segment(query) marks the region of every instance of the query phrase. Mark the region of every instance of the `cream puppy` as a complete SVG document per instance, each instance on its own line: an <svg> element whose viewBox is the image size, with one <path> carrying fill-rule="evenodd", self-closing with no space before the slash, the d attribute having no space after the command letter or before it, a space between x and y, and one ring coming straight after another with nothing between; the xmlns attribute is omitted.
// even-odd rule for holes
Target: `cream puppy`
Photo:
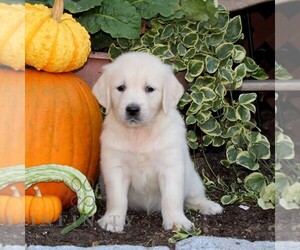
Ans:
<svg viewBox="0 0 300 250"><path fill-rule="evenodd" d="M192 227L192 222L184 215L184 204L189 208L197 209L204 214L216 214L222 212L222 206L206 198L203 184L193 165L186 140L186 131L184 122L176 107L185 90L175 77L170 66L164 64L156 57L147 53L131 52L122 55L113 62L105 67L103 74L93 88L93 92L100 104L106 108L107 115L104 122L101 138L101 167L107 199L106 213L98 222L103 229L114 232L123 232L128 207L138 210L143 210L149 213L156 211L161 211L163 222L163 226L167 231L175 226L178 228L182 227L188 230Z"/></svg>

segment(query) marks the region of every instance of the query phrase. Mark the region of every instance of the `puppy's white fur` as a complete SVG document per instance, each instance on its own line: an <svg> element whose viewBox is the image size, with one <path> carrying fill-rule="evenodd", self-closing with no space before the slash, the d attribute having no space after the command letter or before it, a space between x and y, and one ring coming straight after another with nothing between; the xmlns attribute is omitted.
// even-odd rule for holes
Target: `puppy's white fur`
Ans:
<svg viewBox="0 0 300 250"><path fill-rule="evenodd" d="M182 85L178 82L169 66L164 64L156 57L146 53L132 52L121 55L112 63L106 66L103 74L93 88L93 92L99 102L107 109L107 116L104 121L101 139L101 167L107 198L106 214L99 221L100 226L108 231L117 232L123 231L128 206L134 209L144 210L148 212L161 211L163 219L163 225L165 229L170 229L174 226L189 229L193 226L184 213L184 203L188 208L199 209L202 214L214 214L222 212L222 207L218 204L207 199L202 182L195 170L189 154L186 138L186 131L184 122L176 107L184 91ZM133 103L137 104L141 108L138 122L130 122L126 117L126 107ZM146 92L146 86L150 86L155 90L152 92ZM117 90L120 85L126 86L123 91Z"/></svg>

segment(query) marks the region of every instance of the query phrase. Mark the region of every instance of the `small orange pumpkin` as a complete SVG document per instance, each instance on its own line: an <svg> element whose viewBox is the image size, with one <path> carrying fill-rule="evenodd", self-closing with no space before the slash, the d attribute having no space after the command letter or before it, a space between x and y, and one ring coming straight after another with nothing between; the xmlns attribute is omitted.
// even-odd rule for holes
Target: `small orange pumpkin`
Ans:
<svg viewBox="0 0 300 250"><path fill-rule="evenodd" d="M42 196L41 192L37 186L33 186L36 193L35 196L26 196L25 199L25 220L26 224L41 224L52 223L58 220L62 212L62 205L61 201L58 197L54 196L46 195Z"/></svg>
<svg viewBox="0 0 300 250"><path fill-rule="evenodd" d="M25 208L25 197L20 195L20 194L15 186L11 186L11 190L13 194L10 196L3 196L5 195L0 196L0 224L24 224L25 219L24 218L25 212L24 214Z"/></svg>

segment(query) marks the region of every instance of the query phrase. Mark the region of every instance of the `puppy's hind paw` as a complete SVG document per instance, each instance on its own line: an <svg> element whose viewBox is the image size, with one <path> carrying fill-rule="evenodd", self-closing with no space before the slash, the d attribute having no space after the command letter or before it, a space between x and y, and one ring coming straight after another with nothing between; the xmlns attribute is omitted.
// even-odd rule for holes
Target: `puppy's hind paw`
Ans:
<svg viewBox="0 0 300 250"><path fill-rule="evenodd" d="M119 217L121 216L109 215L104 215L102 218L97 221L100 227L105 230L107 231L119 233L123 231L125 223L125 222L126 221Z"/></svg>
<svg viewBox="0 0 300 250"><path fill-rule="evenodd" d="M188 231L192 229L193 225L193 223L184 216L185 217L172 219L167 220L169 219L163 221L163 226L165 230L170 230L174 228L182 228Z"/></svg>
<svg viewBox="0 0 300 250"><path fill-rule="evenodd" d="M222 213L223 209L219 204L210 200L204 200L206 201L202 201L198 206L199 212L205 215L213 215L217 214Z"/></svg>

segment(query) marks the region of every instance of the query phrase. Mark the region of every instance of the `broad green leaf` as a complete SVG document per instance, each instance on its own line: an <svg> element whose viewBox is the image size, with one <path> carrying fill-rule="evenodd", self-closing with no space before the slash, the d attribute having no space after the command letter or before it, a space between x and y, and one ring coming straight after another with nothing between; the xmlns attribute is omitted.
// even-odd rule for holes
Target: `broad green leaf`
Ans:
<svg viewBox="0 0 300 250"><path fill-rule="evenodd" d="M246 75L247 71L246 65L243 63L240 64L236 67L234 71L235 71L235 76L238 81L243 79Z"/></svg>
<svg viewBox="0 0 300 250"><path fill-rule="evenodd" d="M219 45L222 41L224 37L225 33L223 32L219 32L221 33L215 33L208 35L205 39L206 43L210 45L215 47L215 46Z"/></svg>
<svg viewBox="0 0 300 250"><path fill-rule="evenodd" d="M198 148L199 146L198 142L189 141L187 142L190 148L194 150Z"/></svg>
<svg viewBox="0 0 300 250"><path fill-rule="evenodd" d="M233 135L239 131L240 131L240 127L239 129L238 126L234 125L234 126L229 127L226 132L222 134L222 137L225 138L229 138L233 137Z"/></svg>
<svg viewBox="0 0 300 250"><path fill-rule="evenodd" d="M246 51L244 47L238 44L234 45L234 46L232 54L232 57L235 63L239 63L243 61L245 59L246 55Z"/></svg>
<svg viewBox="0 0 300 250"><path fill-rule="evenodd" d="M245 136L241 133L238 133L238 132L234 134L231 139L232 142L239 147L241 147L245 144L246 144Z"/></svg>
<svg viewBox="0 0 300 250"><path fill-rule="evenodd" d="M196 118L198 123L201 124L205 123L211 116L211 112L207 111L202 111L202 107L201 106L201 111L197 113Z"/></svg>
<svg viewBox="0 0 300 250"><path fill-rule="evenodd" d="M173 67L173 68L176 72L185 70L187 68L186 64L182 61L181 60L177 60L175 61L174 61L172 65Z"/></svg>
<svg viewBox="0 0 300 250"><path fill-rule="evenodd" d="M250 103L246 104L242 104L243 107L249 110L253 113L257 112L256 111L256 108L254 104Z"/></svg>
<svg viewBox="0 0 300 250"><path fill-rule="evenodd" d="M258 172L254 172L247 176L244 180L244 185L245 189L249 191L253 191L257 193L260 193L262 189L266 187L266 183L265 178L262 174Z"/></svg>
<svg viewBox="0 0 300 250"><path fill-rule="evenodd" d="M295 156L294 144L290 137L281 133L281 132L275 134L275 154L276 158L280 160L282 159L289 160L294 158Z"/></svg>
<svg viewBox="0 0 300 250"><path fill-rule="evenodd" d="M299 209L300 207L300 184L298 181L290 186L282 193L282 197L279 201L280 205L286 209Z"/></svg>
<svg viewBox="0 0 300 250"><path fill-rule="evenodd" d="M198 105L201 105L203 103L204 99L204 94L201 92L193 92L192 94L191 92L191 97L194 102Z"/></svg>
<svg viewBox="0 0 300 250"><path fill-rule="evenodd" d="M119 46L123 49L127 49L133 45L134 41L129 39L119 38L117 40Z"/></svg>
<svg viewBox="0 0 300 250"><path fill-rule="evenodd" d="M261 208L266 209L274 209L275 207L275 183L273 182L267 186L262 189L260 193L260 197L258 200L258 204Z"/></svg>
<svg viewBox="0 0 300 250"><path fill-rule="evenodd" d="M238 155L242 150L239 148L237 148L233 145L229 146L226 150L226 156L227 160L231 163L235 163Z"/></svg>
<svg viewBox="0 0 300 250"><path fill-rule="evenodd" d="M92 50L97 51L101 50L105 50L111 46L111 44L115 42L115 40L108 34L104 32L100 31L99 32L92 36L91 35L91 40ZM131 41L133 40L129 40L127 41Z"/></svg>
<svg viewBox="0 0 300 250"><path fill-rule="evenodd" d="M230 168L231 165L229 161L227 160L221 160L220 163L227 168Z"/></svg>
<svg viewBox="0 0 300 250"><path fill-rule="evenodd" d="M231 195L224 195L223 197L222 195L221 202L224 206L225 205L233 204L238 198L237 195L229 196Z"/></svg>
<svg viewBox="0 0 300 250"><path fill-rule="evenodd" d="M177 51L180 56L182 56L186 54L187 53L187 49L182 43L178 43L177 47Z"/></svg>
<svg viewBox="0 0 300 250"><path fill-rule="evenodd" d="M152 53L162 59L168 59L173 58L175 57L171 50L170 51L170 47L166 45L158 45L152 49Z"/></svg>
<svg viewBox="0 0 300 250"><path fill-rule="evenodd" d="M191 33L187 34L185 37L184 35L183 42L183 43L186 47L191 48L191 47L195 47L195 45L198 41L199 37L198 38L198 34L194 33Z"/></svg>
<svg viewBox="0 0 300 250"><path fill-rule="evenodd" d="M289 187L290 186L288 178L285 174L280 172L276 172L275 175L275 183L276 193L281 194L285 191L285 189Z"/></svg>
<svg viewBox="0 0 300 250"><path fill-rule="evenodd" d="M233 44L231 43L224 43L220 45L216 48L216 54L218 58L222 60L230 56L233 50Z"/></svg>
<svg viewBox="0 0 300 250"><path fill-rule="evenodd" d="M193 130L189 130L187 133L187 137L188 141L195 142L197 141L197 137L194 131Z"/></svg>
<svg viewBox="0 0 300 250"><path fill-rule="evenodd" d="M251 73L251 76L256 79L259 80L265 80L269 78L269 77L264 70L260 67L257 67L259 68L255 71Z"/></svg>
<svg viewBox="0 0 300 250"><path fill-rule="evenodd" d="M245 94L240 94L238 100L239 103L242 104L247 104L251 103L255 101L257 97L257 94L255 93L247 93Z"/></svg>
<svg viewBox="0 0 300 250"><path fill-rule="evenodd" d="M230 106L228 106L227 108L226 106L226 110L225 112L226 116L229 121L236 121L237 119L236 113L234 108Z"/></svg>
<svg viewBox="0 0 300 250"><path fill-rule="evenodd" d="M215 99L216 95L214 91L211 89L207 87L201 87L200 90L204 95L204 97L205 101L209 101Z"/></svg>
<svg viewBox="0 0 300 250"><path fill-rule="evenodd" d="M242 166L253 171L259 169L259 164L256 162L255 157L248 152L247 151L243 151L238 154L236 161L237 164Z"/></svg>
<svg viewBox="0 0 300 250"><path fill-rule="evenodd" d="M188 73L193 77L195 77L199 76L202 72L204 68L204 64L202 62L195 60L191 60L188 62L187 69Z"/></svg>
<svg viewBox="0 0 300 250"><path fill-rule="evenodd" d="M124 52L121 49L121 48L116 47L116 46L113 42L109 48L108 54L110 59L114 60L116 58Z"/></svg>
<svg viewBox="0 0 300 250"><path fill-rule="evenodd" d="M169 24L165 26L161 34L161 39L163 40L167 39L173 35L175 31L173 26Z"/></svg>
<svg viewBox="0 0 300 250"><path fill-rule="evenodd" d="M207 121L202 124L198 124L198 125L203 132L209 135L218 136L220 136L222 132L221 129L220 125L215 118L211 116Z"/></svg>
<svg viewBox="0 0 300 250"><path fill-rule="evenodd" d="M243 62L246 66L247 70L247 72L253 72L257 70L259 66L258 66L252 58L248 57L246 57L243 61Z"/></svg>
<svg viewBox="0 0 300 250"><path fill-rule="evenodd" d="M153 46L154 40L155 38L154 37L149 35L146 33L145 34L141 39L141 43L145 46L149 47Z"/></svg>
<svg viewBox="0 0 300 250"><path fill-rule="evenodd" d="M182 9L185 13L185 14L189 20L190 19L198 21L207 21L211 23L211 24L215 24L217 23L218 11L218 4L213 0L183 0L181 1L182 5Z"/></svg>
<svg viewBox="0 0 300 250"><path fill-rule="evenodd" d="M188 27L183 27L182 29L179 25L179 29L180 27L179 33L183 38L187 35L194 32L193 31L193 30Z"/></svg>
<svg viewBox="0 0 300 250"><path fill-rule="evenodd" d="M208 55L207 57L206 55L205 61L206 71L211 74L215 73L217 70L219 66L220 62L219 60L213 57Z"/></svg>
<svg viewBox="0 0 300 250"><path fill-rule="evenodd" d="M179 101L186 103L188 103L192 100L189 94L190 93L185 92L181 98L181 100Z"/></svg>
<svg viewBox="0 0 300 250"><path fill-rule="evenodd" d="M227 91L225 87L220 83L218 83L216 89L215 87L215 92L218 96L222 98L226 95Z"/></svg>
<svg viewBox="0 0 300 250"><path fill-rule="evenodd" d="M219 12L218 17L218 21L217 26L220 30L224 30L228 25L229 21L229 13L226 9L225 11ZM220 4L219 6L219 11L220 9Z"/></svg>
<svg viewBox="0 0 300 250"><path fill-rule="evenodd" d="M196 114L201 108L201 106L196 104L196 103L193 102L189 107L186 113L187 115Z"/></svg>
<svg viewBox="0 0 300 250"><path fill-rule="evenodd" d="M216 112L222 108L223 108L224 104L222 99L218 98L214 101L213 102L212 109L215 113Z"/></svg>
<svg viewBox="0 0 300 250"><path fill-rule="evenodd" d="M187 71L185 75L185 80L190 83L194 81L194 77L192 76L191 75L188 71Z"/></svg>
<svg viewBox="0 0 300 250"><path fill-rule="evenodd" d="M204 147L205 147L209 146L212 142L213 140L213 136L209 135L205 135L204 137L203 135L202 141L203 139L203 143L202 143Z"/></svg>
<svg viewBox="0 0 300 250"><path fill-rule="evenodd" d="M206 86L212 84L216 81L216 77L208 76L203 76L205 77L199 76L196 81L195 84L201 86Z"/></svg>
<svg viewBox="0 0 300 250"><path fill-rule="evenodd" d="M196 53L196 50L194 48L190 48L187 52L183 57L183 61L184 60L188 61L192 59Z"/></svg>
<svg viewBox="0 0 300 250"><path fill-rule="evenodd" d="M126 0L136 7L137 11L139 12L140 16L146 19L150 19L158 14L162 15L164 17L168 17L174 14L176 10L178 10L180 7L177 0L170 0L166 1L156 0Z"/></svg>
<svg viewBox="0 0 300 250"><path fill-rule="evenodd" d="M280 65L276 63L278 62L275 62L275 78L278 80L289 80L293 78L293 76L287 71L288 70L284 68Z"/></svg>
<svg viewBox="0 0 300 250"><path fill-rule="evenodd" d="M221 137L219 136L217 136L213 138L212 146L213 145L215 147L219 147L225 144L225 140Z"/></svg>
<svg viewBox="0 0 300 250"><path fill-rule="evenodd" d="M96 7L86 13L77 20L86 28L89 33L93 34L101 30L105 32L110 34L114 38L121 38L134 39L139 37L141 28L141 17L136 11L135 7L126 1L118 0L103 0L101 6Z"/></svg>
<svg viewBox="0 0 300 250"><path fill-rule="evenodd" d="M197 121L196 117L193 115L189 115L188 117L187 115L186 121L186 125L191 125L196 123Z"/></svg>
<svg viewBox="0 0 300 250"><path fill-rule="evenodd" d="M237 107L236 111L236 115L237 119L241 120L243 122L250 121L251 117L251 115L250 110L247 109L241 105Z"/></svg>
<svg viewBox="0 0 300 250"><path fill-rule="evenodd" d="M221 68L220 68L218 72L221 78L225 80L226 82L231 83L233 80L233 76L231 70L232 69L228 69L223 67Z"/></svg>
<svg viewBox="0 0 300 250"><path fill-rule="evenodd" d="M226 37L224 37L227 42L235 42L239 39L242 32L242 27L241 16L239 15L237 15L229 21L225 36Z"/></svg>

